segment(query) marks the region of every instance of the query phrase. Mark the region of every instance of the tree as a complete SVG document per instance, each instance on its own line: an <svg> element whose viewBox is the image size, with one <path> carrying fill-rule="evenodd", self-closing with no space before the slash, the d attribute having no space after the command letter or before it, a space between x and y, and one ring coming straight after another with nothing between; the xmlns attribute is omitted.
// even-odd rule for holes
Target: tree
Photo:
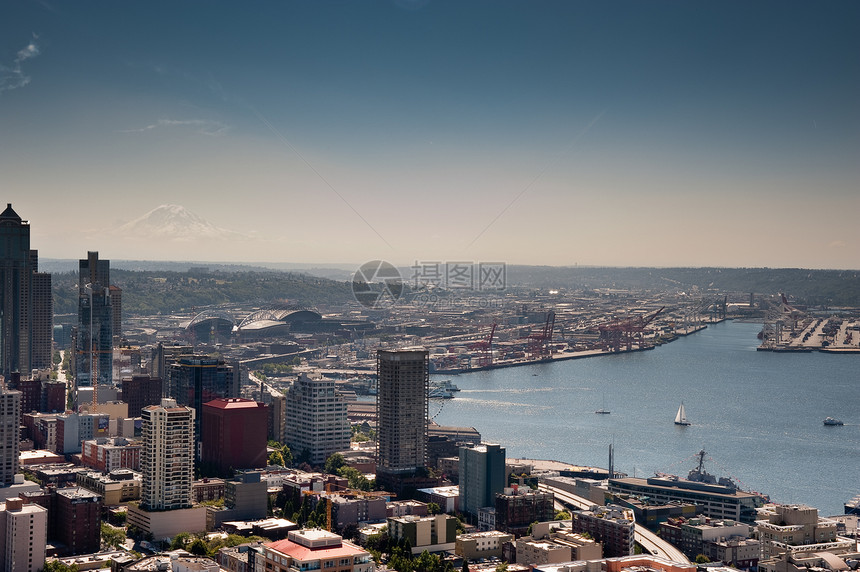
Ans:
<svg viewBox="0 0 860 572"><path fill-rule="evenodd" d="M127 538L125 532L121 529L115 528L105 523L101 523L101 542L104 547L122 548Z"/></svg>
<svg viewBox="0 0 860 572"><path fill-rule="evenodd" d="M174 537L170 545L170 550L185 549L187 545L191 538L191 534L187 532L181 532Z"/></svg>
<svg viewBox="0 0 860 572"><path fill-rule="evenodd" d="M197 538L189 545L188 551L192 554L199 556L208 556L208 547L205 541L201 538Z"/></svg>
<svg viewBox="0 0 860 572"><path fill-rule="evenodd" d="M462 565L461 572L470 572L468 559L464 558L463 561Z"/></svg>
<svg viewBox="0 0 860 572"><path fill-rule="evenodd" d="M497 565L495 569L495 572L507 572L508 568L508 564L506 562L502 562Z"/></svg>
<svg viewBox="0 0 860 572"><path fill-rule="evenodd" d="M326 460L324 467L324 472L328 474L338 474L338 470L346 465L346 461L342 454L338 453L335 453Z"/></svg>
<svg viewBox="0 0 860 572"><path fill-rule="evenodd" d="M78 572L79 568L76 564L68 565L63 563L58 560L46 560L44 565L42 569L43 572Z"/></svg>
<svg viewBox="0 0 860 572"><path fill-rule="evenodd" d="M711 562L710 558L707 556L703 554L698 554L695 559L696 564L702 564Z"/></svg>
<svg viewBox="0 0 860 572"><path fill-rule="evenodd" d="M429 514L434 515L439 514L442 512L441 508L437 503L433 502L429 502L427 506L427 507Z"/></svg>
<svg viewBox="0 0 860 572"><path fill-rule="evenodd" d="M284 466L284 460L283 456L280 451L277 450L270 453L268 457L267 464L270 466Z"/></svg>
<svg viewBox="0 0 860 572"><path fill-rule="evenodd" d="M571 517L570 513L566 510L560 510L556 512L554 520L569 520Z"/></svg>
<svg viewBox="0 0 860 572"><path fill-rule="evenodd" d="M425 549L413 562L415 572L435 572L439 565L440 560L438 556L432 555Z"/></svg>

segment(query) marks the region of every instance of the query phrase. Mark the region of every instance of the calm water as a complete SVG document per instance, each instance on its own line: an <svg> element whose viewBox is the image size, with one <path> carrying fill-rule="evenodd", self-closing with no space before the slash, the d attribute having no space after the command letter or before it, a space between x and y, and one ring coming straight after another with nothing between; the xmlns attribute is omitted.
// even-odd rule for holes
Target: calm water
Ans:
<svg viewBox="0 0 860 572"><path fill-rule="evenodd" d="M607 467L609 442L615 441L615 469L635 476L650 476L657 471L685 475L695 462L689 458L703 448L713 460L705 465L711 473L735 477L745 487L769 494L775 502L802 502L819 508L823 514L842 514L842 504L860 491L857 472L860 467L860 355L831 355L818 353L786 354L755 351L760 325L727 322L650 351L450 376L462 390L454 400L447 400L435 420L443 425L475 426L485 440L503 444L508 456L558 460L578 464ZM685 405L690 427L677 427L672 423L681 400ZM844 420L845 427L827 427L821 422L829 415ZM604 405L611 415L593 413Z"/></svg>

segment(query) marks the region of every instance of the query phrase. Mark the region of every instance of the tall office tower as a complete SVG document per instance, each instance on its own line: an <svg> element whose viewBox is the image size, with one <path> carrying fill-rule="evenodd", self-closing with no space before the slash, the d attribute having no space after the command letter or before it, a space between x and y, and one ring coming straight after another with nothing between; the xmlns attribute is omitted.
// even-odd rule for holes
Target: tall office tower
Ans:
<svg viewBox="0 0 860 572"><path fill-rule="evenodd" d="M19 468L19 447L21 416L21 403L22 395L20 391L10 390L0 386L0 488L12 485Z"/></svg>
<svg viewBox="0 0 860 572"><path fill-rule="evenodd" d="M175 399L177 404L193 407L196 413L195 436L198 441L201 435L200 429L202 417L203 404L218 398L239 397L239 363L228 365L222 360L203 356L182 356L178 361L167 366L168 375L167 388L163 395Z"/></svg>
<svg viewBox="0 0 860 572"><path fill-rule="evenodd" d="M503 492L506 485L505 478L505 449L496 444L483 443L473 447L459 447L459 478L460 510L474 516L478 514L478 508L495 507L495 495Z"/></svg>
<svg viewBox="0 0 860 572"><path fill-rule="evenodd" d="M265 404L242 398L220 398L203 404L202 423L202 452L201 461L206 469L217 475L226 475L234 470L265 468L267 461L267 440L268 408Z"/></svg>
<svg viewBox="0 0 860 572"><path fill-rule="evenodd" d="M152 405L158 405L162 397L162 388L163 382L161 378L147 375L133 375L132 377L122 379L121 384L121 400L128 404L128 416L132 418L140 417L142 408Z"/></svg>
<svg viewBox="0 0 860 572"><path fill-rule="evenodd" d="M427 439L427 425L429 374L429 353L422 348L408 348L397 351L377 350L377 377L378 389L376 410L378 427L377 463L379 472L396 475L408 475L425 466Z"/></svg>
<svg viewBox="0 0 860 572"><path fill-rule="evenodd" d="M76 356L76 382L78 386L92 386L92 370L97 368L98 384L110 385L113 375L113 310L111 300L109 282L109 260L98 260L98 252L88 252L88 258L79 260L79 310L75 352Z"/></svg>
<svg viewBox="0 0 860 572"><path fill-rule="evenodd" d="M345 398L336 392L334 379L312 378L303 372L285 393L285 443L289 446L295 458L307 452L311 455L309 461L312 465L321 466L331 454L349 449L351 432L347 414L347 404Z"/></svg>
<svg viewBox="0 0 860 572"><path fill-rule="evenodd" d="M194 455L194 424L195 412L191 407L178 406L174 399L164 398L160 405L145 407L142 411L142 431L143 447L141 455L141 471L143 475L143 486L141 496L141 508L148 511L183 509L192 507L192 490Z"/></svg>
<svg viewBox="0 0 860 572"><path fill-rule="evenodd" d="M118 343L122 336L121 324L122 314L122 289L115 285L110 285L109 288L112 310L112 333L115 344Z"/></svg>
<svg viewBox="0 0 860 572"><path fill-rule="evenodd" d="M45 562L45 550L47 542L47 509L37 504L25 504L21 498L11 498L0 504L0 572L36 572L43 569Z"/></svg>
<svg viewBox="0 0 860 572"><path fill-rule="evenodd" d="M11 372L18 371L26 376L30 374L31 369L49 367L51 363L52 319L51 292L51 274L38 273L38 251L30 249L30 227L28 222L22 220L9 204L0 215L0 373L8 379Z"/></svg>

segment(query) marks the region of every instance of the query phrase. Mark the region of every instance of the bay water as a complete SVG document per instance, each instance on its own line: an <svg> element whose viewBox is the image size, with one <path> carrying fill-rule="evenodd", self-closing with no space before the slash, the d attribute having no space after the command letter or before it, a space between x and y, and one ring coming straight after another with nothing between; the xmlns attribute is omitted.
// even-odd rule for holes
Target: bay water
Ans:
<svg viewBox="0 0 860 572"><path fill-rule="evenodd" d="M651 350L447 376L432 376L436 379L449 378L461 389L454 399L431 402L431 412L438 424L476 427L484 441L502 444L509 458L551 459L579 465L607 467L609 443L615 443L615 470L644 478L662 472L684 476L696 464L695 454L703 448L707 453L705 468L714 475L734 477L744 488L768 494L774 502L807 504L818 508L823 516L843 513L843 503L860 492L860 354L790 353L758 352L760 324L725 322ZM691 426L675 426L673 420L682 400ZM843 420L845 426L824 426L823 419L830 416ZM609 415L594 414L601 407L611 411Z"/></svg>

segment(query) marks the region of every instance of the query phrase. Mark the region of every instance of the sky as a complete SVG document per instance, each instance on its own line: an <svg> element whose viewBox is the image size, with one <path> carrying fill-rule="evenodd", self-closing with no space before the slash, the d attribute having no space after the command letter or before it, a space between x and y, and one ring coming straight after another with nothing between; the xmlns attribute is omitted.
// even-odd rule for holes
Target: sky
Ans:
<svg viewBox="0 0 860 572"><path fill-rule="evenodd" d="M556 265L778 267L860 269L860 4L855 1L542 1L400 0L372 1L146 2L25 0L0 6L0 194L31 226L31 245L44 258L80 258L95 249L105 258L125 259L354 264L380 259L406 265L425 261ZM137 220L164 204L174 216L196 216L195 222L153 227Z"/></svg>

